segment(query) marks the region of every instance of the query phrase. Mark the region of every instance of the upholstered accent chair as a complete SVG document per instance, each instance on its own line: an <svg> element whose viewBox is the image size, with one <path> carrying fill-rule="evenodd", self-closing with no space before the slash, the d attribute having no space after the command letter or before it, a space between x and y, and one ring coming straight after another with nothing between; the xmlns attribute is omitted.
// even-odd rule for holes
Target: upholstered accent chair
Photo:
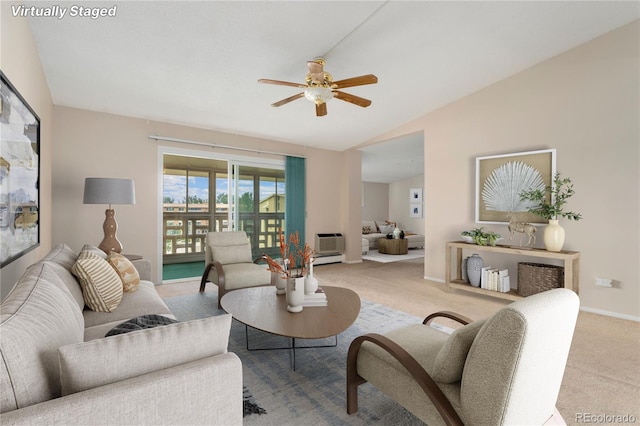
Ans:
<svg viewBox="0 0 640 426"><path fill-rule="evenodd" d="M358 410L358 386L368 381L430 426L439 424L468 425L507 425L562 424L563 420L555 408L576 323L579 307L579 298L573 291L562 288L543 292L509 304L487 319L473 322L450 312L441 312L428 316L423 323L395 330L385 335L369 334L356 338L350 346L347 362L347 412L351 414ZM443 316L463 324L450 335L428 325L435 318Z"/></svg>
<svg viewBox="0 0 640 426"><path fill-rule="evenodd" d="M206 237L205 256L205 269L201 281L200 292L205 292L206 282L211 282L218 286L218 307L220 307L220 300L226 292L241 288L269 285L271 281L271 274L266 263L260 265L263 255L252 261L251 246L245 231L234 231L232 232L209 232Z"/></svg>

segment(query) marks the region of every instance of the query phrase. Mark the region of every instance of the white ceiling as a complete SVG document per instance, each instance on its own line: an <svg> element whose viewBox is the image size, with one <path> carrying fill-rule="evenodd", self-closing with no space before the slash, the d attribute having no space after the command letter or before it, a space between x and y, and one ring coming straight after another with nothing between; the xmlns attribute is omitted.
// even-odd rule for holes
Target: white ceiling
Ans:
<svg viewBox="0 0 640 426"><path fill-rule="evenodd" d="M117 6L116 16L94 19L66 16L62 19L32 17L30 23L55 104L174 123L334 150L360 146L373 138L440 107L639 18L639 1L521 1L438 1L238 1L26 2L26 6ZM365 109L336 99L328 102L328 116L316 118L314 104L302 98L276 109L269 104L300 92L292 87L258 84L259 77L304 83L307 60L323 55L327 62L324 68L337 80L372 73L380 79L378 84L344 89L349 93L373 100L371 106Z"/></svg>

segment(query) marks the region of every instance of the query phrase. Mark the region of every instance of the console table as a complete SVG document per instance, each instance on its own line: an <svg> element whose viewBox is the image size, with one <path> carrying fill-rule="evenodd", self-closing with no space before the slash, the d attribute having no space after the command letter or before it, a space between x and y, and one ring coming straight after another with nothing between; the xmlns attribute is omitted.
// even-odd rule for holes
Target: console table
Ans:
<svg viewBox="0 0 640 426"><path fill-rule="evenodd" d="M533 257L545 259L557 259L563 261L564 271L564 280L563 287L572 290L577 293L579 289L579 263L580 253L575 251L568 251L552 252L542 249L530 248L532 249L515 248L508 246L497 245L495 246L481 246L460 241L446 242L445 269L445 282L449 289L456 289L505 299L512 300L517 300L523 298L512 290L507 293L502 293L474 287L462 280L462 268L463 250L467 250L475 252L486 252ZM455 250L456 277L452 280L452 250Z"/></svg>

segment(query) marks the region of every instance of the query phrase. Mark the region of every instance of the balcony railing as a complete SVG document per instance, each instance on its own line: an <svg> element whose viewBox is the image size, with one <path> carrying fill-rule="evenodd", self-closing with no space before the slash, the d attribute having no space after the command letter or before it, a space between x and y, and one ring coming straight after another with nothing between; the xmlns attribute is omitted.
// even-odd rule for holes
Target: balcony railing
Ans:
<svg viewBox="0 0 640 426"><path fill-rule="evenodd" d="M204 260L204 255L206 234L210 231L220 232L228 230L229 226L227 213L214 214L213 220L209 214L180 212L164 212L163 217L163 264ZM279 237L279 230L284 227L284 213L239 213L239 219L238 230L245 230L250 240L254 257L263 254L276 255L279 251L278 245Z"/></svg>

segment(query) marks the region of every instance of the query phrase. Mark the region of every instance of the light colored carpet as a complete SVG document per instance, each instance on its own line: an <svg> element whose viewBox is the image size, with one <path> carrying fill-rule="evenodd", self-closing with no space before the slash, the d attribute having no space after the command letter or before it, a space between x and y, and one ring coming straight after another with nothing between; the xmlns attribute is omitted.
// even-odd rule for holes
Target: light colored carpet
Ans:
<svg viewBox="0 0 640 426"><path fill-rule="evenodd" d="M632 416L640 423L640 323L608 317L587 312L580 312L557 405L560 412L569 425L582 425L586 422L578 417L583 414ZM424 280L424 265L422 259L389 263L365 262L351 264L326 264L314 268L314 274L322 284L345 287L354 290L360 297L422 318L435 311L448 310L460 313L475 320L487 317L509 302L504 300L465 292L447 291L446 286L440 283ZM158 292L164 297L198 292L199 280L188 283L157 286ZM215 294L214 286L209 284L206 292Z"/></svg>
<svg viewBox="0 0 640 426"><path fill-rule="evenodd" d="M370 249L368 254L362 256L362 259L382 263L387 263L403 261L417 259L423 259L425 254L424 249L410 249L407 254L403 255L396 255L382 254L377 251L377 249Z"/></svg>
<svg viewBox="0 0 640 426"><path fill-rule="evenodd" d="M357 336L370 332L383 333L403 326L420 322L419 318L363 299L360 315L354 324L338 336L338 347L301 349L296 351L296 370L292 371L291 350L246 351L245 326L233 321L229 347L229 351L236 353L242 359L244 384L252 394L255 403L266 410L267 414L252 414L244 418L244 425L342 425L346 424L355 425L381 424L386 425L423 425L421 421L369 384L362 385L359 392L360 404L358 413L351 416L346 413L345 387L346 356L350 342ZM222 310L217 309L217 297L215 291L174 297L165 300L178 319L182 321L222 314ZM250 347L280 347L289 345L289 339L249 329ZM296 346L326 344L333 344L334 338L317 340L296 340Z"/></svg>

